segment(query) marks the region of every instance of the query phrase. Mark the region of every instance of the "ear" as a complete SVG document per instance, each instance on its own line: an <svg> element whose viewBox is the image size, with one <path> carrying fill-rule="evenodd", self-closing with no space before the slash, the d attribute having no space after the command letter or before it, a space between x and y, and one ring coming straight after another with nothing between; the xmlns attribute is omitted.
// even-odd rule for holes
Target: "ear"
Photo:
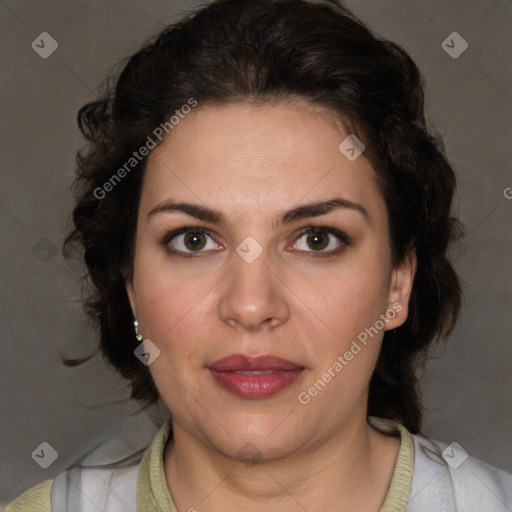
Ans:
<svg viewBox="0 0 512 512"><path fill-rule="evenodd" d="M417 259L414 251L410 251L400 264L393 269L392 274L388 302L388 311L394 313L394 316L388 315L389 320L386 324L385 330L390 330L398 327L406 321L408 315L409 305L409 301L413 285L414 278L417 267Z"/></svg>
<svg viewBox="0 0 512 512"><path fill-rule="evenodd" d="M137 317L137 312L134 287L132 280L127 279L125 282L125 287L128 297L133 315L136 320Z"/></svg>

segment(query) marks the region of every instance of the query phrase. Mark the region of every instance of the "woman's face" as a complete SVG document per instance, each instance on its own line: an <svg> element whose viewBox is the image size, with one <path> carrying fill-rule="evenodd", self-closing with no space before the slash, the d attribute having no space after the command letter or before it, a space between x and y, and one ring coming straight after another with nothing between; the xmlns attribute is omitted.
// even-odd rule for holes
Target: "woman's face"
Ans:
<svg viewBox="0 0 512 512"><path fill-rule="evenodd" d="M172 412L174 426L202 443L231 457L245 457L247 449L269 460L310 450L325 440L366 421L368 386L384 332L405 322L414 264L409 260L397 268L392 268L387 214L372 167L363 154L355 159L346 146L338 147L347 136L326 114L301 100L266 107L236 104L225 106L199 106L182 119L163 143L150 154L139 207L133 279L127 286L132 308L143 335L159 348L160 354L149 367L161 396Z"/></svg>

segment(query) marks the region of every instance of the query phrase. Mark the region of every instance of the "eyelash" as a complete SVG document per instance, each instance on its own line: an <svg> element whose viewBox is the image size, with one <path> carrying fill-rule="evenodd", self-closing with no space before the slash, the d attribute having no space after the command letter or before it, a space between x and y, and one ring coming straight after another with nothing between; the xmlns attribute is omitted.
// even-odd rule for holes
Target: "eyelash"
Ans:
<svg viewBox="0 0 512 512"><path fill-rule="evenodd" d="M334 236L341 244L337 249L328 251L300 251L313 258L323 258L336 255L342 251L346 247L350 246L352 242L350 237L345 233L334 228L323 226L309 226L302 229L293 243L295 244L305 235L317 232L326 233ZM184 227L172 231L168 233L163 237L162 242L169 254L173 256L178 256L186 258L196 257L205 251L193 251L187 252L170 248L170 243L174 238L180 235L190 233L198 233L203 234L213 239L211 232L207 229L195 227Z"/></svg>

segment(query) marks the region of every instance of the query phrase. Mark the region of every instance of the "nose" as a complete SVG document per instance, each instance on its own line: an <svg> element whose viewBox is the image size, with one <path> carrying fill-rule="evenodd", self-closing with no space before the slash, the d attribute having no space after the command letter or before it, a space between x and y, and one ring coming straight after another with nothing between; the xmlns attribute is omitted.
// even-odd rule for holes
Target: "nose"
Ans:
<svg viewBox="0 0 512 512"><path fill-rule="evenodd" d="M290 309L286 294L286 285L278 278L278 274L270 268L264 252L256 261L248 263L237 255L234 256L234 267L226 276L222 283L223 289L218 305L220 318L231 327L253 331L276 327L287 322L290 314Z"/></svg>

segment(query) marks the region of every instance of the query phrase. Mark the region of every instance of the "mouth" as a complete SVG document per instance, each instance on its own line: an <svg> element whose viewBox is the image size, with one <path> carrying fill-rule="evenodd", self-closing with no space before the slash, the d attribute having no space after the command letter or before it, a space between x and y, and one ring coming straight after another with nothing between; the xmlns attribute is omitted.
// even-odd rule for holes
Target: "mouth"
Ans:
<svg viewBox="0 0 512 512"><path fill-rule="evenodd" d="M285 359L275 356L262 356L252 357L239 354L235 354L216 361L207 366L216 383L223 389L239 397L250 399L261 399L273 396L287 388L300 378L305 368Z"/></svg>

